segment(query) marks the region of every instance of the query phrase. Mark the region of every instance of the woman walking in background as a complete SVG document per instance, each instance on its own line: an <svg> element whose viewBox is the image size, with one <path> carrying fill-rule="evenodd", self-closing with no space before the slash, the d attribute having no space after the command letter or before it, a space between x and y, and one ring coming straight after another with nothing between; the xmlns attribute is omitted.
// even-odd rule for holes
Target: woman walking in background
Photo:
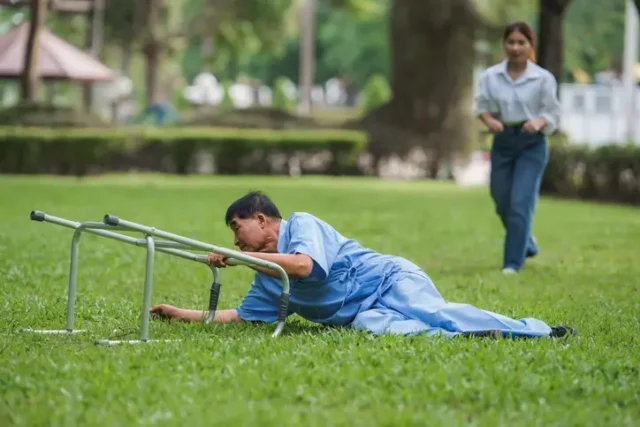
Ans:
<svg viewBox="0 0 640 427"><path fill-rule="evenodd" d="M541 181L548 159L547 136L559 128L560 105L557 96L557 82L552 74L535 63L535 40L532 28L524 22L515 22L505 28L503 39L507 59L485 70L480 79L479 90L476 100L476 114L494 135L491 154L490 192L498 215L506 231L503 261L503 273L510 274L519 272L528 257L535 256L539 250L531 232L533 218Z"/></svg>

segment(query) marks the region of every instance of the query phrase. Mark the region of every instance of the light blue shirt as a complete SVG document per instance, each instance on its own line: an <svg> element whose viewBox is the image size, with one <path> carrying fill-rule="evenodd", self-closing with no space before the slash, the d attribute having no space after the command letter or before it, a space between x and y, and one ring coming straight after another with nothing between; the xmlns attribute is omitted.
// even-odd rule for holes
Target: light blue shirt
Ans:
<svg viewBox="0 0 640 427"><path fill-rule="evenodd" d="M313 258L314 264L311 276L303 280L291 280L290 285L289 314L297 314L303 318L318 323L344 326L350 324L359 312L370 308L376 300L393 282L399 272L420 271L419 267L403 258L389 255L384 255L363 247L355 240L344 237L327 223L308 213L296 212L291 215L288 220L281 220L277 249L279 253L296 254L305 254ZM241 303L236 309L240 318L248 321L273 322L277 320L277 311L282 288L281 280L256 271L251 288Z"/></svg>
<svg viewBox="0 0 640 427"><path fill-rule="evenodd" d="M296 314L310 321L328 325L347 326L377 334L419 334L452 336L471 331L499 331L516 336L548 336L551 328L542 321L532 318L514 319L466 304L445 301L425 272L405 258L381 254L363 247L355 240L346 238L325 222L308 213L293 213L288 220L281 220L277 252L290 254L301 253L310 256L314 263L311 276L304 280L291 280L289 307L288 315ZM276 321L282 285L278 279L256 271L251 288L236 310L243 320L271 323Z"/></svg>
<svg viewBox="0 0 640 427"><path fill-rule="evenodd" d="M507 60L487 68L480 76L475 109L476 116L484 112L490 112L503 123L512 123L523 122L542 117L546 119L548 125L542 130L547 135L556 131L559 127L561 108L556 92L557 84L555 77L547 70L528 60L526 71L514 82L507 72Z"/></svg>

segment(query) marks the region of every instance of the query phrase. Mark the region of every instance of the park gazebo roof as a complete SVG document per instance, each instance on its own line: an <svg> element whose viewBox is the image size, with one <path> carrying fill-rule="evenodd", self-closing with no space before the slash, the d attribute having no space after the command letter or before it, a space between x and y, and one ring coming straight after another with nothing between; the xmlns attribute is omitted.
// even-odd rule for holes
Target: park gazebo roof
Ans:
<svg viewBox="0 0 640 427"><path fill-rule="evenodd" d="M117 76L115 72L80 49L56 36L45 28L40 31L39 68L39 75L42 79L53 80L64 80L76 82L95 82L112 80ZM5 34L0 36L0 78L20 78L23 73L30 23L24 22Z"/></svg>

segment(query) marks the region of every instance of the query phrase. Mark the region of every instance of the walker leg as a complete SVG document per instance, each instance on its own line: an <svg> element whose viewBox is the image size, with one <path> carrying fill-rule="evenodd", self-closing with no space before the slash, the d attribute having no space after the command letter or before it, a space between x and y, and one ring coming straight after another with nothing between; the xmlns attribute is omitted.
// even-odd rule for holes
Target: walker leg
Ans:
<svg viewBox="0 0 640 427"><path fill-rule="evenodd" d="M143 343L163 342L177 341L175 340L149 340L149 326L151 302L151 298L153 283L153 277L155 250L155 243L153 237L149 235L146 235L147 250L145 274L142 313L140 328L140 340L116 340L102 339L97 341L96 344L101 345L136 344Z"/></svg>
<svg viewBox="0 0 640 427"><path fill-rule="evenodd" d="M70 255L69 285L67 307L67 331L71 332L73 330L74 322L74 318L77 284L77 278L78 262L80 238L82 234L82 230L76 230L73 236L72 240L71 257Z"/></svg>
<svg viewBox="0 0 640 427"><path fill-rule="evenodd" d="M35 330L30 328L24 329L21 331L43 334L75 334L85 332L85 330L74 330L74 318L77 284L77 278L80 238L84 229L77 228L73 235L70 254L69 277L67 307L67 313L66 330Z"/></svg>
<svg viewBox="0 0 640 427"><path fill-rule="evenodd" d="M144 285L143 301L141 325L140 336L140 340L146 342L148 338L149 321L151 304L151 297L153 281L154 258L155 252L155 243L153 237L147 234L145 238L147 242L147 250L146 265Z"/></svg>

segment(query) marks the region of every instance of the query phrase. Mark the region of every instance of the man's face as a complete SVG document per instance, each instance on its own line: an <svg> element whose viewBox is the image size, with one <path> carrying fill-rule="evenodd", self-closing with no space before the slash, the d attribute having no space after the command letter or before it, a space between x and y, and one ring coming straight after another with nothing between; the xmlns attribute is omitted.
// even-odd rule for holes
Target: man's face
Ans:
<svg viewBox="0 0 640 427"><path fill-rule="evenodd" d="M259 214L253 217L244 219L233 217L230 223L230 227L234 234L234 245L244 252L259 252L265 247L267 233L266 228L267 224L265 215Z"/></svg>

